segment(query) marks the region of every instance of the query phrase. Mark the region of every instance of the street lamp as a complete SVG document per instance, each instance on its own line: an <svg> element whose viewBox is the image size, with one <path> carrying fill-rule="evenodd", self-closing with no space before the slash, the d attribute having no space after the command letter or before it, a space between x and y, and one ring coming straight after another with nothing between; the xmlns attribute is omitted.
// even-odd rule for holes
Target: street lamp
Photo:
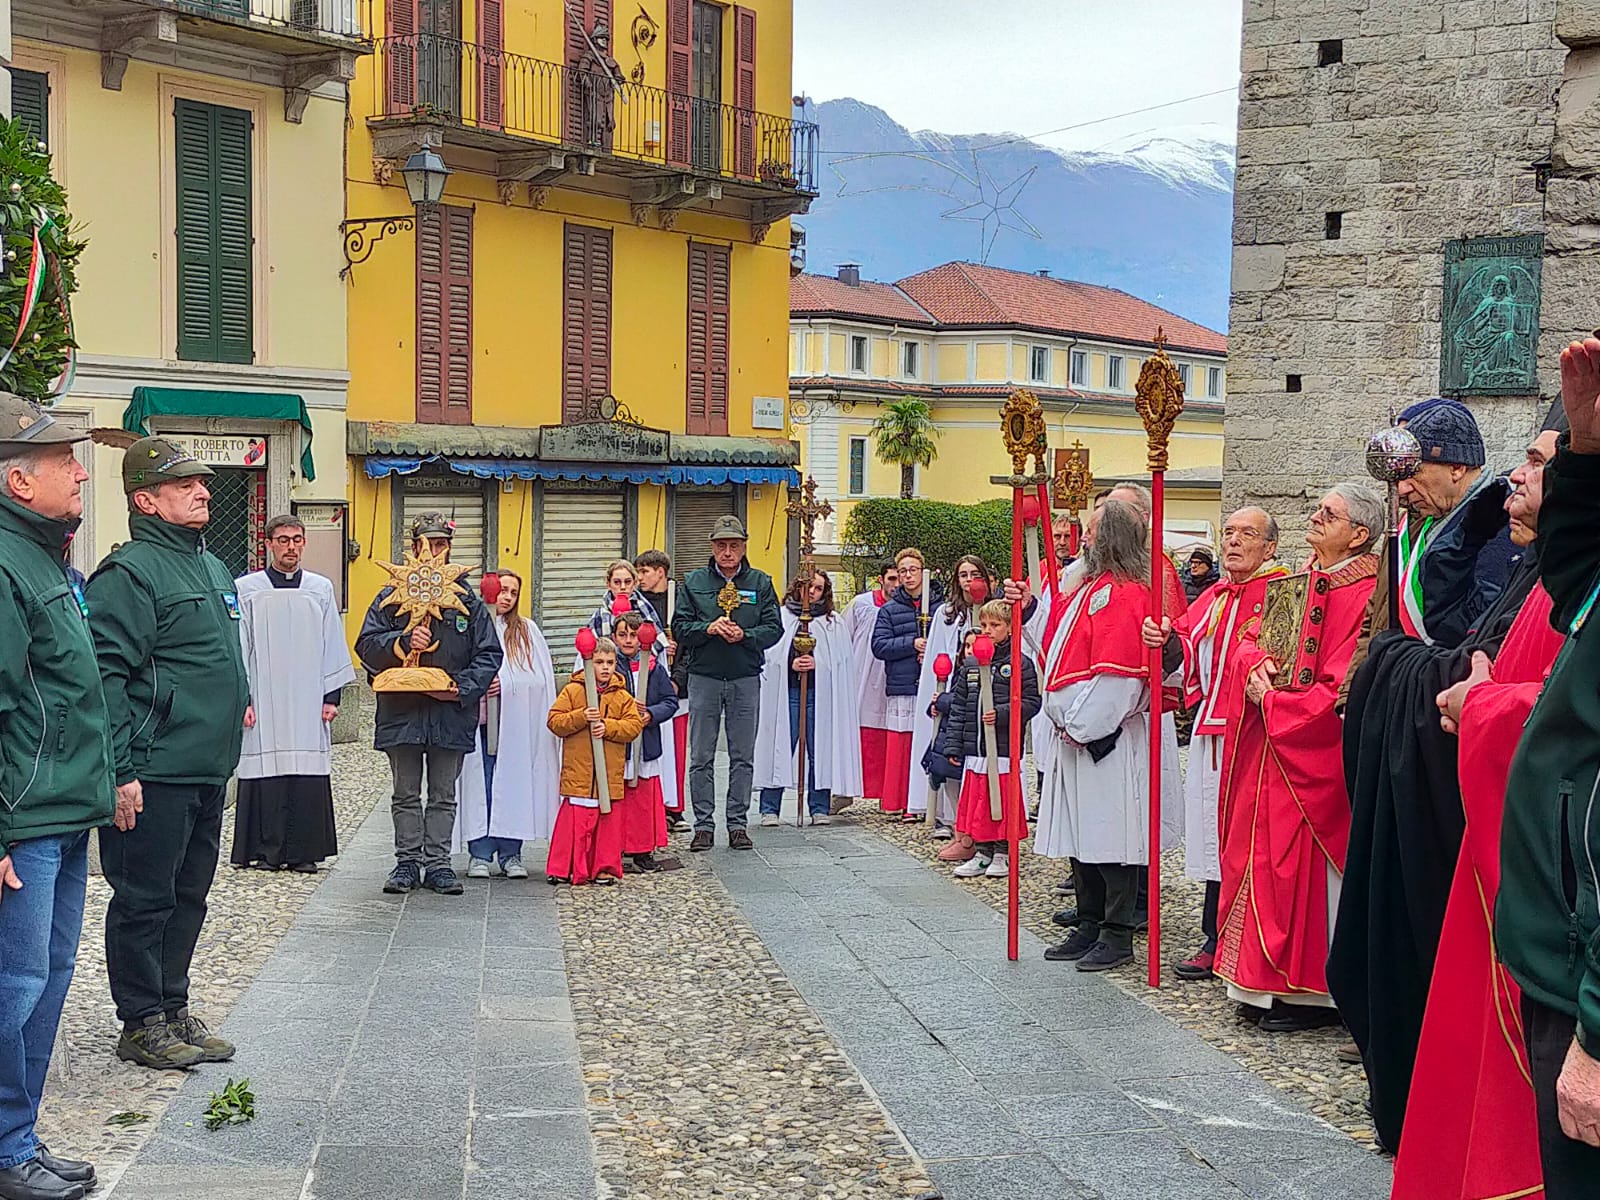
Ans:
<svg viewBox="0 0 1600 1200"><path fill-rule="evenodd" d="M381 216L346 220L340 224L344 239L345 266L340 271L340 279L350 277L354 265L367 261L378 242L392 232L416 229L416 216L434 211L441 202L451 170L433 149L425 147L411 154L399 170L415 212L411 215ZM369 235L368 228L377 225L377 230Z"/></svg>

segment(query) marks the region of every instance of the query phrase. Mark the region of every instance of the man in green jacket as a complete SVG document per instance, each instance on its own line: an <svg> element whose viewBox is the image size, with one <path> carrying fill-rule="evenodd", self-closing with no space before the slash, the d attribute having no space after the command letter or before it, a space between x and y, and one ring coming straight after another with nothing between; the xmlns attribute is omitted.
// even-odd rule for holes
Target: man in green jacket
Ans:
<svg viewBox="0 0 1600 1200"><path fill-rule="evenodd" d="M672 627L680 653L686 657L689 685L689 778L695 825L690 851L708 851L713 847L715 823L715 755L719 732L726 731L730 769L724 810L730 848L752 849L747 827L754 777L754 751L757 733L761 675L765 652L779 641L783 630L778 600L770 577L751 566L746 558L747 534L738 516L719 517L711 532L711 559L707 566L691 572L684 581Z"/></svg>
<svg viewBox="0 0 1600 1200"><path fill-rule="evenodd" d="M214 1035L188 1010L189 970L216 868L226 784L239 759L243 729L253 723L239 633L240 611L233 578L221 561L206 551L204 530L209 521L209 468L164 438L144 438L127 448L121 472L130 510L130 539L108 556L88 582L88 600L108 711L117 787L114 826L101 831L101 862L113 895L106 916L107 967L111 992L124 1027L116 1053L125 1060L156 1068L186 1067L198 1061L226 1061L235 1047Z"/></svg>
<svg viewBox="0 0 1600 1200"><path fill-rule="evenodd" d="M1568 637L1522 733L1508 782L1501 841L1501 881L1495 916L1495 945L1523 993L1522 1021L1535 1095L1546 1200L1592 1198L1600 1184L1600 872L1600 623L1592 612L1600 591L1600 338L1570 345L1561 355L1563 404L1570 424L1544 474L1544 499L1539 518L1541 580L1552 601L1551 624Z"/></svg>
<svg viewBox="0 0 1600 1200"><path fill-rule="evenodd" d="M29 402L0 392L0 724L0 1200L76 1200L96 1179L91 1164L56 1157L37 1141L34 1128L60 1017L73 972L85 900L88 831L111 820L114 792L105 703L82 595L67 574L64 559L69 539L82 519L81 483L89 477L73 455L72 443L84 439Z"/></svg>

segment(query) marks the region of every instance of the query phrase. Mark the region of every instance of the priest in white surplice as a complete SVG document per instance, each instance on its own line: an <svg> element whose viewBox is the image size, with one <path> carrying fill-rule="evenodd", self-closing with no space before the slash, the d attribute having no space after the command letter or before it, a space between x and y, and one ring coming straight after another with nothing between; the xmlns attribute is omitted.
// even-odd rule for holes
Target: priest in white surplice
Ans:
<svg viewBox="0 0 1600 1200"><path fill-rule="evenodd" d="M559 786L561 741L547 728L547 717L558 693L551 653L539 626L520 614L521 577L502 569L493 623L504 652L501 668L481 710L482 718L473 750L466 755L458 781L454 849L469 851L468 878L488 878L496 864L507 878L528 878L521 858L524 841L549 839L560 803ZM488 718L498 711L496 753L489 753Z"/></svg>
<svg viewBox="0 0 1600 1200"><path fill-rule="evenodd" d="M338 853L331 786L331 723L337 713L341 689L356 678L331 580L301 568L305 544L304 526L296 517L279 516L267 523L266 536L271 565L237 580L242 648L257 720L243 735L232 859L235 866L315 872L318 862Z"/></svg>
<svg viewBox="0 0 1600 1200"><path fill-rule="evenodd" d="M881 801L889 720L886 713L885 664L873 655L871 643L878 612L898 585L898 570L891 561L880 565L877 586L857 595L845 610L844 619L852 644L853 670L858 683L858 708L862 785L861 798ZM851 798L835 795L835 809L846 807Z"/></svg>
<svg viewBox="0 0 1600 1200"><path fill-rule="evenodd" d="M1148 860L1148 655L1141 636L1142 620L1149 610L1147 530L1136 508L1110 500L1093 514L1097 533L1085 556L1084 583L1070 598L1052 636L1047 659L1044 705L1059 738L1043 791L1033 846L1036 854L1072 858L1077 885L1079 926L1066 941L1045 951L1048 960L1077 962L1079 970L1105 970L1131 960L1141 873ZM1163 747L1171 757L1162 779L1162 843L1175 842L1180 808L1175 738L1168 733Z"/></svg>
<svg viewBox="0 0 1600 1200"><path fill-rule="evenodd" d="M857 796L861 788L856 682L853 672L851 639L843 621L834 613L831 578L819 570L810 581L810 631L817 645L810 656L796 654L793 644L799 625L800 595L807 581L797 579L781 609L783 636L765 655L760 687L759 736L755 752L755 785L760 791L761 824L778 825L784 790L797 787L796 754L800 717L799 675L808 674L806 702L807 763L810 786L807 808L813 825L830 824L830 794Z"/></svg>

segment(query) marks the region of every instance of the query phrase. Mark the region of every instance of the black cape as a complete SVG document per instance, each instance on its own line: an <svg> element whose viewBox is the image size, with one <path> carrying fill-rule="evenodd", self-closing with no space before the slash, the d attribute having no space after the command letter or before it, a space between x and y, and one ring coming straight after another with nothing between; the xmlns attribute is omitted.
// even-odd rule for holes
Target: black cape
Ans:
<svg viewBox="0 0 1600 1200"><path fill-rule="evenodd" d="M1394 630L1379 634L1351 686L1344 731L1344 769L1353 809L1349 847L1327 978L1337 1006L1364 1057L1375 1127L1385 1148L1398 1148L1429 985L1465 824L1459 787L1456 738L1441 730L1436 695L1468 676L1473 650L1483 650L1493 658L1538 578L1536 554L1530 549L1477 625L1455 649L1429 645Z"/></svg>

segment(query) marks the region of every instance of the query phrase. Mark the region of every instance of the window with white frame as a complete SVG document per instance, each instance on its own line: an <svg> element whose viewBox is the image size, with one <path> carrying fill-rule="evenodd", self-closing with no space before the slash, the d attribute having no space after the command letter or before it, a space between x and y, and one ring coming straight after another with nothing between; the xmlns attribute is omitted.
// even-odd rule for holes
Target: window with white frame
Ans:
<svg viewBox="0 0 1600 1200"><path fill-rule="evenodd" d="M868 371L869 359L869 345L867 336L857 335L852 335L850 339L850 368L853 373L864 374Z"/></svg>
<svg viewBox="0 0 1600 1200"><path fill-rule="evenodd" d="M867 437L851 437L849 441L848 454L848 489L850 496L866 495L866 461Z"/></svg>
<svg viewBox="0 0 1600 1200"><path fill-rule="evenodd" d="M1189 363L1181 363L1177 365L1179 373L1184 389L1186 395L1190 394L1192 385L1192 369Z"/></svg>
<svg viewBox="0 0 1600 1200"><path fill-rule="evenodd" d="M1044 346L1033 346L1030 350L1030 363L1029 376L1031 382L1049 382L1049 348Z"/></svg>
<svg viewBox="0 0 1600 1200"><path fill-rule="evenodd" d="M1223 389L1223 369L1219 367L1209 367L1207 373L1207 395L1211 397L1218 397L1222 395Z"/></svg>
<svg viewBox="0 0 1600 1200"><path fill-rule="evenodd" d="M903 375L909 379L918 379L920 372L920 344L915 342L906 342L903 346Z"/></svg>
<svg viewBox="0 0 1600 1200"><path fill-rule="evenodd" d="M1120 391L1126 389L1126 362L1124 357L1119 355L1112 355L1108 357L1107 378L1107 388L1112 391Z"/></svg>
<svg viewBox="0 0 1600 1200"><path fill-rule="evenodd" d="M1089 373L1088 368L1088 353L1075 350L1070 353L1069 366L1069 381L1073 387L1082 387L1087 385Z"/></svg>

